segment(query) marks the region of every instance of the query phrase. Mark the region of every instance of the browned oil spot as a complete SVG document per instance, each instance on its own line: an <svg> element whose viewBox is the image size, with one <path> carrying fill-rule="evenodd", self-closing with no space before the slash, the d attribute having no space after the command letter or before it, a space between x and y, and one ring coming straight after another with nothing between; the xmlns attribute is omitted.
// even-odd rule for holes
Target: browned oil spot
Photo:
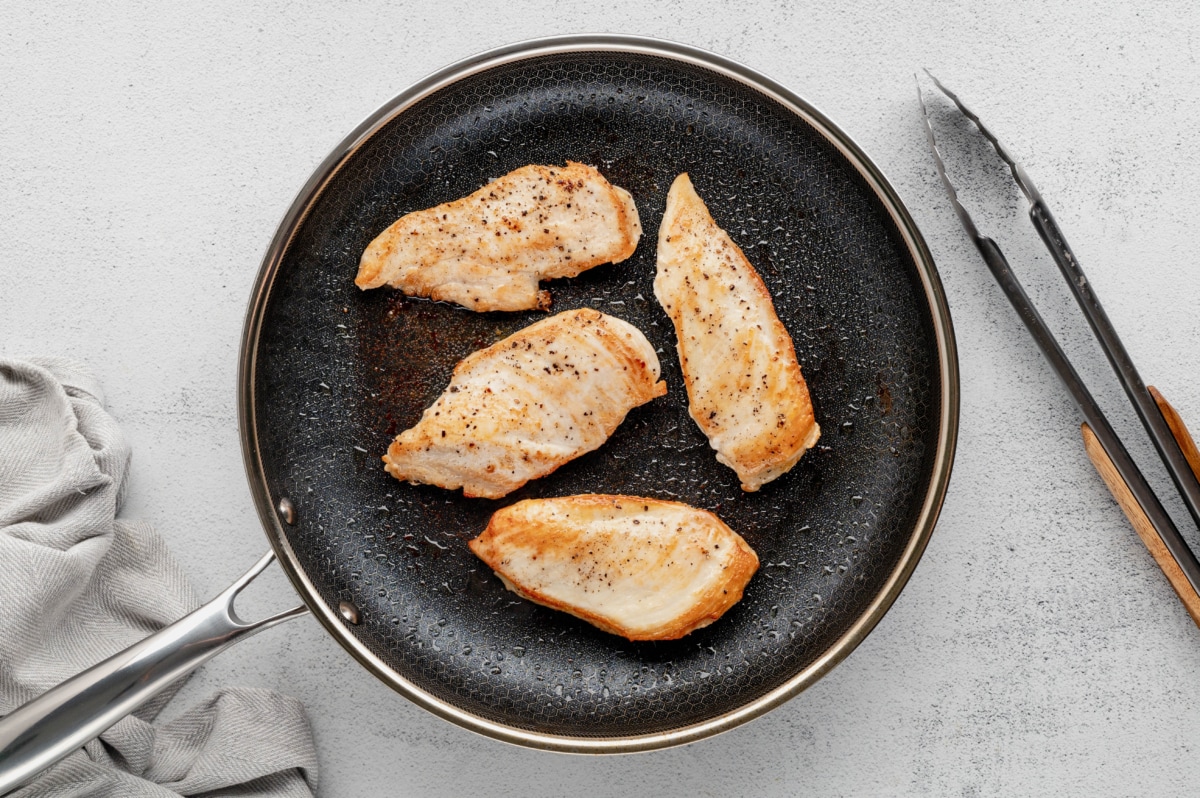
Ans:
<svg viewBox="0 0 1200 798"><path fill-rule="evenodd" d="M884 381L882 375L877 376L877 395L882 414L886 416L890 414L892 408L893 400L890 390Z"/></svg>

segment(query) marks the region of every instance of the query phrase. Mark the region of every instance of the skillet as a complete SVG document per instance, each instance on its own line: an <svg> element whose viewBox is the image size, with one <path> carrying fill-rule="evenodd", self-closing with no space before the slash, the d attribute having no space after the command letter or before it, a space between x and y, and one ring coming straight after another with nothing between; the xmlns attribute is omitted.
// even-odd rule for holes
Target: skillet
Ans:
<svg viewBox="0 0 1200 798"><path fill-rule="evenodd" d="M839 128L794 93L734 62L686 46L629 36L569 36L503 47L439 71L386 104L340 144L299 192L265 256L246 316L239 376L239 417L249 484L274 553L314 617L368 670L414 702L457 724L500 740L553 751L613 753L673 746L732 728L798 694L849 654L893 604L927 544L948 483L959 419L957 361L950 318L935 266L915 224L884 176ZM479 314L385 289L362 293L352 283L359 255L371 239L402 214L465 196L494 178L528 163L562 164L569 159L592 164L636 199L645 234L631 259L550 284L554 312L589 306L637 325L658 351L669 394L632 411L607 444L496 502L396 481L384 472L379 458L396 432L412 425L442 390L459 359L543 317L541 312ZM496 509L518 500L578 493L617 493L676 500L714 511L756 549L762 564L741 601L716 623L673 642L633 643L515 597L465 547ZM756 493L743 493L733 471L721 465L689 415L670 322L653 297L655 243L668 185L683 170L760 273L793 340L824 433L794 469ZM192 657L188 670L240 636L304 610L247 625L232 612L233 598L270 557L214 601L205 628L193 620L192 642L206 635L212 652ZM63 693L55 712L68 719L80 700Z"/></svg>
<svg viewBox="0 0 1200 798"><path fill-rule="evenodd" d="M318 618L367 668L409 697L456 723L514 742L564 750L632 750L676 743L732 726L804 688L850 651L893 600L928 538L949 472L958 389L949 319L932 262L909 216L877 170L826 118L782 88L720 58L675 45L621 37L571 37L507 48L446 70L387 105L326 163L293 207L268 254L247 326L242 395L250 478L280 560ZM545 316L539 312L479 314L382 290L360 293L351 282L358 256L373 237L404 213L455 199L526 163L564 163L568 158L592 164L634 196L646 231L633 258L550 284L555 312L586 306L623 318L641 329L659 352L669 395L633 411L607 444L497 502L398 482L384 472L378 459L395 433L412 425L443 389L457 360ZM519 499L592 492L670 498L714 511L756 548L763 566L742 600L719 622L672 643L631 643L511 595L465 547L496 509ZM759 270L793 339L824 431L820 443L793 471L755 494L743 493L689 416L670 323L652 295L655 244L668 186L683 171ZM295 505L295 523L279 525L275 508L281 496ZM358 624L338 614L345 601Z"/></svg>

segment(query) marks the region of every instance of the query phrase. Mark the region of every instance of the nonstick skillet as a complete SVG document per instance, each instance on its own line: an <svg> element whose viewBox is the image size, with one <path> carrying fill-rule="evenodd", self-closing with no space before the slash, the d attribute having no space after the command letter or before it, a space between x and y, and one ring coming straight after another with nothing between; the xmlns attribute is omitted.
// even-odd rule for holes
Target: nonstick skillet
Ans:
<svg viewBox="0 0 1200 798"><path fill-rule="evenodd" d="M950 476L958 414L957 364L950 319L935 267L915 224L884 176L842 131L793 92L731 61L681 45L625 36L576 36L535 41L490 52L440 71L389 102L343 141L301 190L270 246L252 296L243 338L239 406L244 455L252 491L272 548L310 611L363 666L407 697L448 720L502 740L545 749L596 753L645 750L687 742L731 728L783 702L820 678L862 640L896 599L928 541ZM631 322L657 347L670 393L633 411L605 445L497 502L399 482L386 475L379 460L393 435L413 424L442 390L459 359L543 317L540 312L478 314L385 289L362 293L352 283L359 255L371 239L402 214L465 196L494 178L528 163L561 164L570 159L592 164L634 197L646 232L633 258L550 284L554 312L589 306ZM465 547L495 510L517 500L579 493L618 493L677 500L714 511L754 547L762 562L742 601L718 622L672 643L632 643L515 597ZM656 237L668 186L683 171L764 279L795 344L824 434L791 472L755 493L744 493L689 416L670 322L653 297ZM247 625L230 608L249 574L172 635L190 654L163 650L160 631L141 656L122 660L122 671L151 659L157 679L180 675L239 636L304 610ZM79 689L50 701L62 727L81 725ZM102 674L125 704L141 698Z"/></svg>

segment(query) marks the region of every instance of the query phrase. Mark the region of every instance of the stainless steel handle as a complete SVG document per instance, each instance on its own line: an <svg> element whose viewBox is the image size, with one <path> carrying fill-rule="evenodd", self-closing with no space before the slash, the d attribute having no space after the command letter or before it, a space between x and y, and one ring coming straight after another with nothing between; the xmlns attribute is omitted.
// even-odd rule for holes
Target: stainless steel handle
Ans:
<svg viewBox="0 0 1200 798"><path fill-rule="evenodd" d="M260 621L246 623L237 617L233 604L240 592L274 560L274 552L266 554L247 572L214 599L178 621L44 693L0 720L0 796L6 793L95 738L158 693L240 639L308 611L302 605Z"/></svg>

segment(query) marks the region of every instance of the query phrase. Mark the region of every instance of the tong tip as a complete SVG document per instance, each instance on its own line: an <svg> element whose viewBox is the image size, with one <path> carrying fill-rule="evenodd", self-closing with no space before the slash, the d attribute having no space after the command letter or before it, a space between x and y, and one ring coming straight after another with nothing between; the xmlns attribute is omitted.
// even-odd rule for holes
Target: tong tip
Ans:
<svg viewBox="0 0 1200 798"><path fill-rule="evenodd" d="M982 237L969 213L958 197L957 190L950 179L946 169L944 160L937 145L928 106L925 101L923 89L918 75L914 72L914 78L917 84L918 100L922 110L927 139L934 159L936 169L953 208L960 221L971 237L977 241ZM926 68L926 73L933 77Z"/></svg>
<svg viewBox="0 0 1200 798"><path fill-rule="evenodd" d="M996 136L968 106L951 90L942 83L927 67L923 69L935 85L980 132L1007 166L1014 180L1022 192L1031 203L1041 202L1040 193L1022 166L1006 149Z"/></svg>

